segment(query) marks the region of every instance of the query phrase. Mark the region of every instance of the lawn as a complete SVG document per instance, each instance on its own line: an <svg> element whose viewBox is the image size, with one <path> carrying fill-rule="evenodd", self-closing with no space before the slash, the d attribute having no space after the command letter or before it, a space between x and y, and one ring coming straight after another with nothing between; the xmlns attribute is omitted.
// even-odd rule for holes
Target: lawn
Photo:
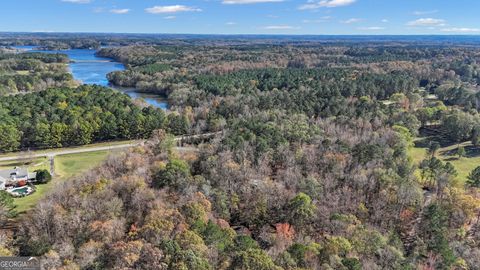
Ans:
<svg viewBox="0 0 480 270"><path fill-rule="evenodd" d="M11 169L15 167L28 167L29 171L34 171L40 169L45 169L49 170L49 162L47 158L36 158L30 161L8 161L0 162L0 169ZM41 197L44 193L47 188L47 185L37 186L37 192L29 196L22 198L14 199L17 206L16 210L20 213L32 207Z"/></svg>
<svg viewBox="0 0 480 270"><path fill-rule="evenodd" d="M92 169L97 166L105 160L110 152L108 151L100 151L96 152L91 152L78 154L74 154L58 156L55 159L55 171L58 177L62 179L68 178L78 174Z"/></svg>
<svg viewBox="0 0 480 270"><path fill-rule="evenodd" d="M43 157L44 158L36 158L32 160L28 161L4 161L0 162L0 170L7 169L12 169L15 167L28 167L29 171L32 172L39 169L49 169L49 163L47 158Z"/></svg>
<svg viewBox="0 0 480 270"><path fill-rule="evenodd" d="M47 192L54 185L54 181L50 182L50 183L42 185L37 185L36 188L36 192L28 196L20 198L14 198L14 202L16 206L15 210L16 210L18 214L20 214L24 213L35 206L38 202Z"/></svg>
<svg viewBox="0 0 480 270"><path fill-rule="evenodd" d="M469 142L465 142L459 145L464 147L466 151L467 156L459 159L455 154L458 148L457 144L442 145L442 146L438 151L436 157L440 159L445 162L450 162L456 169L458 173L458 178L461 182L465 182L470 172L480 165L480 148L474 146ZM426 154L425 139L420 137L416 142L417 146L410 149L409 154L413 162L417 165L425 158ZM421 141L424 143L419 143Z"/></svg>
<svg viewBox="0 0 480 270"><path fill-rule="evenodd" d="M37 190L34 194L21 198L15 198L16 210L19 214L23 213L34 207L38 202L42 198L54 187L56 183L67 180L72 177L86 171L90 170L99 165L106 159L110 152L106 151L100 151L96 152L93 152L65 155L55 157L55 169L56 175L50 183L36 186Z"/></svg>
<svg viewBox="0 0 480 270"><path fill-rule="evenodd" d="M18 70L17 69L16 74L21 75L29 75L30 73L30 71L28 70Z"/></svg>
<svg viewBox="0 0 480 270"><path fill-rule="evenodd" d="M138 140L125 140L121 141L113 141L96 143L80 146L76 146L59 148L47 149L37 150L33 150L29 153L34 154L43 154L60 151L66 150L81 149L89 149L98 147L113 146L128 144L132 143L139 142ZM0 154L0 158L1 157L19 156L19 152L9 152L11 153ZM26 155L29 155L25 152L22 152Z"/></svg>

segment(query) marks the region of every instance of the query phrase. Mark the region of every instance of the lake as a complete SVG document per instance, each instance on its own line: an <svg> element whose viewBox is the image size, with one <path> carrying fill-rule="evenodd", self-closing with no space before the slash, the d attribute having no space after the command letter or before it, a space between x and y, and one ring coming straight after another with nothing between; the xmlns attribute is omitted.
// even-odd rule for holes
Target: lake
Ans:
<svg viewBox="0 0 480 270"><path fill-rule="evenodd" d="M167 109L167 103L164 98L158 95L146 93L142 93L133 88L124 88L112 86L107 79L107 74L111 72L125 70L125 66L121 63L113 61L112 59L95 56L96 51L87 49L77 49L53 51L49 50L35 50L35 46L17 46L13 48L30 52L53 53L60 53L68 55L68 56L72 62L69 65L70 70L75 79L85 84L95 84L110 87L127 94L134 99L142 98L148 104L152 106L164 109Z"/></svg>

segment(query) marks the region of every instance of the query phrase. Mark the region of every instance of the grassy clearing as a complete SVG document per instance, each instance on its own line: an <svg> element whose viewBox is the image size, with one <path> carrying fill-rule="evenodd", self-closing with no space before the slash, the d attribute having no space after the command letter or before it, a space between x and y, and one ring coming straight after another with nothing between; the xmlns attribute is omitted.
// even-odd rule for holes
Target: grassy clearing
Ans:
<svg viewBox="0 0 480 270"><path fill-rule="evenodd" d="M77 149L89 149L99 147L112 146L128 144L134 143L139 141L133 140L128 140L124 141L116 141L97 143L82 146L72 147L68 147L52 149L35 150L30 152L29 154L44 154L59 151ZM25 153L25 155L28 155L27 152L13 152L11 153L1 154L0 157L4 157L17 156L21 153Z"/></svg>
<svg viewBox="0 0 480 270"><path fill-rule="evenodd" d="M99 165L105 160L110 153L109 151L100 151L96 152L92 152L75 154L65 155L55 157L55 170L57 175L50 183L36 186L37 190L34 194L21 198L15 198L14 201L16 205L16 209L19 214L22 214L31 209L58 183L62 181L65 181L74 176L90 170ZM44 159L46 164L48 169L49 164L48 160Z"/></svg>
<svg viewBox="0 0 480 270"><path fill-rule="evenodd" d="M83 172L90 170L97 166L105 160L110 152L106 151L100 151L96 152L92 152L86 153L65 155L59 156L55 158L55 170L58 177L63 179L71 177Z"/></svg>
<svg viewBox="0 0 480 270"><path fill-rule="evenodd" d="M458 144L443 145L439 150L436 157L445 162L450 162L456 169L458 173L458 178L462 183L466 181L468 176L470 172L480 165L480 148L474 146L469 142L465 142L459 145L464 147L466 151L467 156L459 159L456 153L458 148ZM426 156L426 152L427 148L425 142L430 139L423 138L419 138L416 142L416 146L409 150L409 154L415 164L418 165Z"/></svg>
<svg viewBox="0 0 480 270"><path fill-rule="evenodd" d="M55 181L51 181L50 183L42 185L37 185L36 188L36 192L28 196L20 198L15 198L14 201L16 207L15 209L19 215L24 213L35 206L41 198L43 198L48 191L53 187Z"/></svg>
<svg viewBox="0 0 480 270"><path fill-rule="evenodd" d="M30 73L30 71L28 70L18 70L17 69L16 74L21 75L29 75Z"/></svg>
<svg viewBox="0 0 480 270"><path fill-rule="evenodd" d="M7 169L11 169L15 167L28 167L29 171L32 172L39 169L49 169L49 163L47 158L36 158L30 161L4 161L0 162L0 170Z"/></svg>

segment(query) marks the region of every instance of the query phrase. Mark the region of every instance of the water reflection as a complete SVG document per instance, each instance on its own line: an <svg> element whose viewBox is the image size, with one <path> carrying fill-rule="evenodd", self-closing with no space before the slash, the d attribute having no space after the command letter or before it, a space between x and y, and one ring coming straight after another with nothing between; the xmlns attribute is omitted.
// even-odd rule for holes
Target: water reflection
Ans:
<svg viewBox="0 0 480 270"><path fill-rule="evenodd" d="M88 49L54 50L36 50L34 46L17 46L13 48L24 51L47 53L59 53L66 54L72 61L69 65L70 70L75 79L85 84L94 84L111 87L107 78L107 74L111 72L125 70L125 66L118 62L113 61L109 58L99 57L95 55L96 51ZM127 94L133 98L140 98L150 105L158 108L167 109L168 106L166 100L161 96L154 94L144 93L140 92L133 88L128 88L114 87L114 88Z"/></svg>

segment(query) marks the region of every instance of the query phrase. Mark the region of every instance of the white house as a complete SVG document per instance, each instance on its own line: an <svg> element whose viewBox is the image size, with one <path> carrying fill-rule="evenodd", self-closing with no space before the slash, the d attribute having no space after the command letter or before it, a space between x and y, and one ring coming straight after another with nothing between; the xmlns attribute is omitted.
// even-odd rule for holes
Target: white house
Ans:
<svg viewBox="0 0 480 270"><path fill-rule="evenodd" d="M27 181L31 180L35 180L36 176L36 172L30 173L29 174L28 168L24 168L16 167L12 169L2 170L0 170L0 190L5 190L6 186L17 185L18 183L22 181L26 183Z"/></svg>

